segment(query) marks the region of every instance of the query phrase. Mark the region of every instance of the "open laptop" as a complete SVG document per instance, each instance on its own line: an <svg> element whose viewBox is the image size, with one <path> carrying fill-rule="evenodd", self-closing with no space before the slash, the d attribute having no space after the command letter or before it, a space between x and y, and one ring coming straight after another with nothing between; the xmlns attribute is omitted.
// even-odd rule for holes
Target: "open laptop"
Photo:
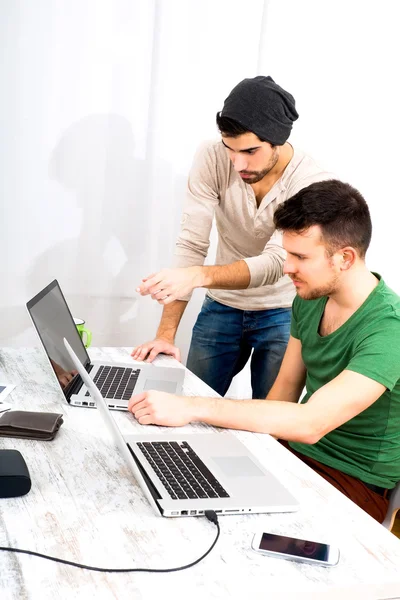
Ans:
<svg viewBox="0 0 400 600"><path fill-rule="evenodd" d="M213 510L217 513L227 514L271 512L290 512L298 509L298 502L274 476L268 472L237 438L228 432L222 433L206 433L178 435L174 433L139 435L122 435L108 409L103 397L65 338L64 343L73 363L80 374L103 417L108 428L137 481L155 511L165 517L194 516L203 515L205 510Z"/></svg>
<svg viewBox="0 0 400 600"><path fill-rule="evenodd" d="M69 404L76 406L95 407L95 401L91 397L80 375L76 374L68 384L64 373L71 374L75 369L73 363L63 343L64 336L69 340L74 351L83 365L86 372L90 372L106 400L110 409L127 410L129 400L132 395L147 389L155 389L178 394L181 393L185 372L184 368L160 367L152 364L136 363L132 360L132 366L126 363L92 362L81 339L66 301L56 279L27 303L27 309L44 348L57 381Z"/></svg>

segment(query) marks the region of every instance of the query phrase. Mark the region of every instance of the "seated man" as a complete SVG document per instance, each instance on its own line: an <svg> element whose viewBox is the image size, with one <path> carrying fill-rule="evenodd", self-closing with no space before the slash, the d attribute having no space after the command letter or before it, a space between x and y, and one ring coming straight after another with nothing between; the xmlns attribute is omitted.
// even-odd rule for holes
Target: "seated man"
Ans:
<svg viewBox="0 0 400 600"><path fill-rule="evenodd" d="M297 295L294 301L290 340L278 376L265 401L181 397L150 391L132 397L129 408L140 423L177 426L199 421L222 427L268 433L281 439L286 446L306 463L380 522L384 519L387 507L386 490L394 487L400 476L400 299L384 282L380 276L369 271L365 263L365 254L370 242L372 228L368 206L360 193L349 185L335 180L311 184L278 207L274 217L276 227L283 232L283 244L287 254L284 269L296 286ZM305 383L307 393L298 404Z"/></svg>

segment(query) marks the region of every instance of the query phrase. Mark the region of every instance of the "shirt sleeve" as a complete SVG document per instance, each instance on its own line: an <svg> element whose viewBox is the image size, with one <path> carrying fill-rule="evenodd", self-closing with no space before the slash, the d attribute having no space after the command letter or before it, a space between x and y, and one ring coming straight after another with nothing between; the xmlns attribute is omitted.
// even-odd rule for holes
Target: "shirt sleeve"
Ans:
<svg viewBox="0 0 400 600"><path fill-rule="evenodd" d="M248 288L252 288L262 286L275 284L283 275L283 265L286 257L286 253L282 246L282 236L281 232L275 231L265 246L262 252L259 256L251 257L242 259L246 262L250 272L250 282Z"/></svg>
<svg viewBox="0 0 400 600"><path fill-rule="evenodd" d="M203 265L210 245L210 234L216 207L219 203L219 191L215 151L212 144L209 142L201 145L194 158L193 164L189 174L186 198L181 223L181 230L175 246L174 261L174 266L180 268ZM181 296L180 300L189 301L192 294Z"/></svg>
<svg viewBox="0 0 400 600"><path fill-rule="evenodd" d="M295 296L292 306L291 326L290 335L296 339L300 339L300 336L298 330L298 320L299 304L299 300L298 296Z"/></svg>
<svg viewBox="0 0 400 600"><path fill-rule="evenodd" d="M181 221L181 230L176 244L174 266L179 267L202 266L207 255L210 243L210 233L216 207L219 203L219 193L215 151L209 142L200 147L195 156L188 180L187 194Z"/></svg>
<svg viewBox="0 0 400 600"><path fill-rule="evenodd" d="M390 391L391 391L400 378L400 321L398 317L388 317L383 320L379 320L374 331L368 333L359 344L355 353L346 368L347 369L366 376L382 384Z"/></svg>

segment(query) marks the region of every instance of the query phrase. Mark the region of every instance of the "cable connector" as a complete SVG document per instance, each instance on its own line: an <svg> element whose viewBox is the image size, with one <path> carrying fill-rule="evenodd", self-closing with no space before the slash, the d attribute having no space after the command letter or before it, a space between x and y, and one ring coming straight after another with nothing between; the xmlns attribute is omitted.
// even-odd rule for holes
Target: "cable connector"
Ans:
<svg viewBox="0 0 400 600"><path fill-rule="evenodd" d="M213 523L218 526L218 517L215 511L210 510L206 510L204 514L205 514L206 518Z"/></svg>

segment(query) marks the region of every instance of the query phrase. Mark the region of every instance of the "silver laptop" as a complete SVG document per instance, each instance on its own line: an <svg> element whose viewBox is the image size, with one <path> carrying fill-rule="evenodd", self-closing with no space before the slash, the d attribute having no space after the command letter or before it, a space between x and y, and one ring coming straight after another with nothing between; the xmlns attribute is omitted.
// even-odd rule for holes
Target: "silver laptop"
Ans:
<svg viewBox="0 0 400 600"><path fill-rule="evenodd" d="M65 338L64 343L73 363L80 374L103 417L117 445L147 498L157 513L165 517L194 516L203 515L205 510L213 510L217 513L228 514L274 512L291 512L298 509L298 502L274 476L266 470L238 439L228 432L178 435L174 433L143 435L122 435L107 407L105 400Z"/></svg>
<svg viewBox="0 0 400 600"><path fill-rule="evenodd" d="M95 407L95 401L91 397L80 375L76 374L71 378L72 372L77 372L63 343L64 337L68 339L85 370L89 372L100 389L110 409L127 410L129 400L132 395L147 389L155 389L178 394L181 393L185 372L184 368L160 367L150 364L136 363L132 360L132 364L97 361L91 361L77 330L69 308L57 280L54 280L26 304L27 308L46 353L57 381L67 401L75 406Z"/></svg>

